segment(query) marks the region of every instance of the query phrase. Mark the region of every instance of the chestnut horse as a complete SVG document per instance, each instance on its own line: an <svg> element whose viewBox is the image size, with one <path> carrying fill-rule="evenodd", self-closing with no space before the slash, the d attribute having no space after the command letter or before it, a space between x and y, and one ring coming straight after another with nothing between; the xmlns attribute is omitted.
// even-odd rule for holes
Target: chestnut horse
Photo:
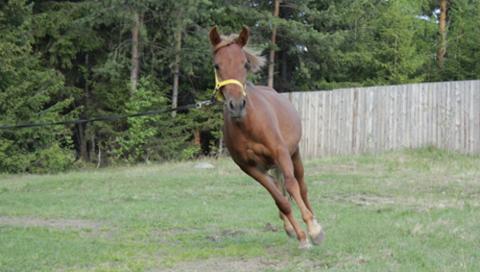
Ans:
<svg viewBox="0 0 480 272"><path fill-rule="evenodd" d="M295 235L300 243L300 248L307 248L311 246L309 240L299 224L294 218L289 200L284 193L284 188L295 201L299 208L303 219L307 225L308 232L314 244L319 244L323 239L323 233L322 228L315 218L307 196L307 187L304 180L304 170L299 151L299 143L301 136L301 121L298 114L288 99L278 94L274 89L263 86L256 86L246 83L248 71L256 71L263 65L264 59L245 49L249 36L249 29L244 27L239 35L232 35L228 37L221 37L216 27L212 27L209 36L212 47L215 71L217 95L224 101L224 140L231 156L237 165L247 174L259 182L272 196L279 210L280 216L284 223L285 230L289 236ZM267 173L272 168L283 177L283 182Z"/></svg>

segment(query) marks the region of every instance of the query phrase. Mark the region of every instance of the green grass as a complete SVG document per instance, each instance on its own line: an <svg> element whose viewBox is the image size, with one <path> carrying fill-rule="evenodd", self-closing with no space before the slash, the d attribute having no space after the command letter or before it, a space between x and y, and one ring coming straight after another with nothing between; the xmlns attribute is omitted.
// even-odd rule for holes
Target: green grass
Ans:
<svg viewBox="0 0 480 272"><path fill-rule="evenodd" d="M336 157L307 161L305 165L310 197L318 218L326 232L326 241L320 246L305 252L297 249L297 241L287 238L282 229L274 203L266 191L240 171L229 159L210 160L217 167L212 170L193 169L194 162L172 163L71 172L57 175L0 175L0 271L190 271L196 269L202 271L480 271L480 158L447 153L432 148L375 155ZM85 222L82 226L77 227L68 222ZM277 232L265 227L267 223L273 225Z"/></svg>

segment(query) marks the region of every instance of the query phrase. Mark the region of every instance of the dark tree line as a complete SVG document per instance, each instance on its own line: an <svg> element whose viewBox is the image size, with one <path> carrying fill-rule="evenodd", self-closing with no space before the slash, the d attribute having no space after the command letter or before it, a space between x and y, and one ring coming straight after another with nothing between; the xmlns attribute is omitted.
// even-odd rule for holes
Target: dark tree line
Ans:
<svg viewBox="0 0 480 272"><path fill-rule="evenodd" d="M250 79L265 86L269 82L279 91L306 91L339 87L376 85L431 81L474 79L480 77L480 0L361 0L357 1L339 0L248 0L187 0L165 1L143 0L100 0L54 1L0 0L0 125L34 121L52 121L112 114L122 114L186 104L209 97L213 83L213 71L207 34L211 26L218 25L223 33L237 32L243 25L249 26L253 35L251 45L270 59L268 67ZM93 123L32 129L0 131L0 172L34 172L61 171L74 165L156 161L191 158L203 153L216 154L219 148L221 120L218 107L105 123Z"/></svg>

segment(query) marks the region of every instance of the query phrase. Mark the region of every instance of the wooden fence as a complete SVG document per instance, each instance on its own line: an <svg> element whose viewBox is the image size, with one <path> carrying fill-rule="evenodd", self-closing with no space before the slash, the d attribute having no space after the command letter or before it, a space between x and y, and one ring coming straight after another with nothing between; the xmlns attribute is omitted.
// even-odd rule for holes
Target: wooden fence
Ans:
<svg viewBox="0 0 480 272"><path fill-rule="evenodd" d="M440 148L470 154L480 154L480 81L460 81L456 82L446 82L345 89L330 91L300 92L286 94L302 116L303 138L301 144L302 155L307 158L313 158L327 155L369 153L373 153L402 148L414 148L431 145Z"/></svg>

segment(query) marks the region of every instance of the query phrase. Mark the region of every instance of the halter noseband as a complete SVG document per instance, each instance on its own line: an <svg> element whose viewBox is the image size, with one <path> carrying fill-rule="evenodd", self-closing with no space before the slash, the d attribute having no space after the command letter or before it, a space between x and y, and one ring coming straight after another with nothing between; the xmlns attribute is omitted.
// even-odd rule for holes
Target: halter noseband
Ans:
<svg viewBox="0 0 480 272"><path fill-rule="evenodd" d="M220 89L225 86L231 84L238 85L241 89L242 94L245 98L247 95L245 89L245 84L242 83L238 80L234 79L230 79L219 81L218 76L216 70L214 70L215 78L215 85L214 94L215 98L219 101L223 101L224 100L224 96Z"/></svg>

